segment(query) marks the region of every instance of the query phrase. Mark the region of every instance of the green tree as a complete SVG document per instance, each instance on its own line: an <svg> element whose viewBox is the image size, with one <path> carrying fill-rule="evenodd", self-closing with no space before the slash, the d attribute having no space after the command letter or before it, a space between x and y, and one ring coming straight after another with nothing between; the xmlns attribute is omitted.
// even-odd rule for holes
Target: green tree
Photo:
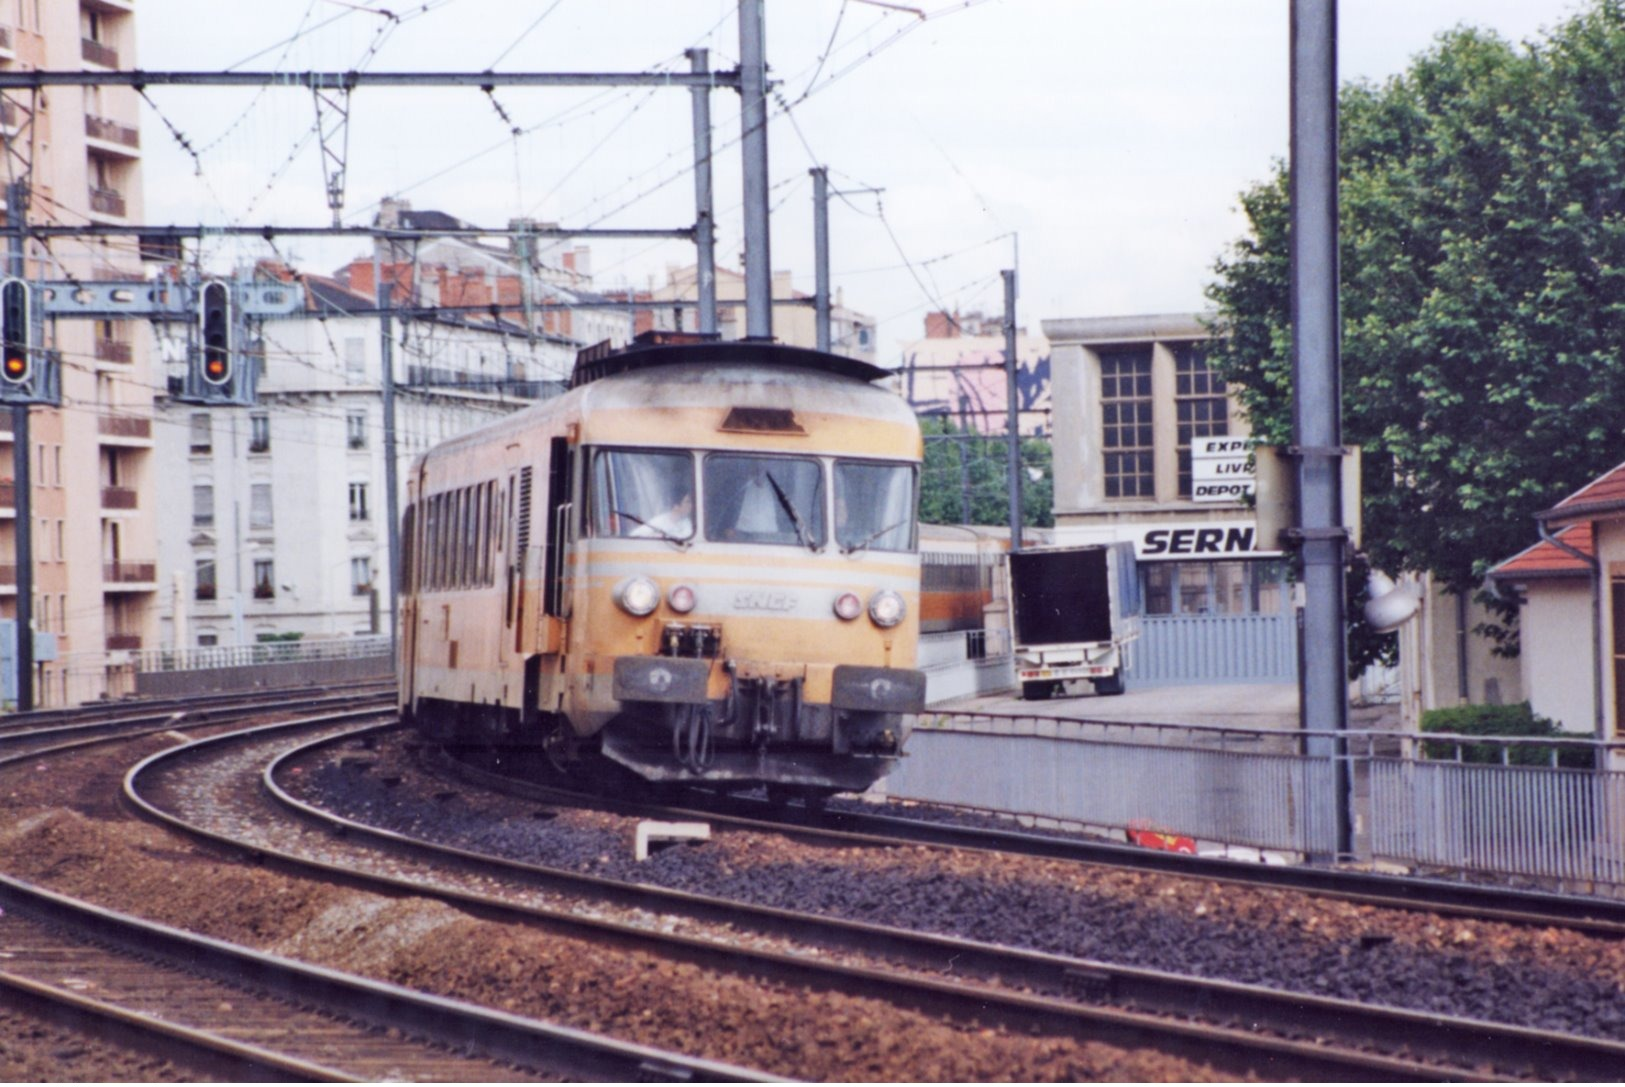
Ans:
<svg viewBox="0 0 1625 1087"><path fill-rule="evenodd" d="M1600 0L1541 39L1520 47L1467 27L1445 33L1404 72L1381 85L1349 84L1340 95L1340 235L1344 438L1363 447L1365 548L1372 564L1387 571L1430 571L1453 593L1473 592L1491 565L1527 546L1535 535L1531 516L1625 459L1625 83L1625 4ZM1220 333L1209 358L1238 391L1261 439L1284 444L1291 438L1288 207L1286 166L1278 163L1272 177L1241 195L1252 231L1216 264L1217 279L1209 288Z"/></svg>
<svg viewBox="0 0 1625 1087"><path fill-rule="evenodd" d="M925 439L925 461L922 476L920 511L921 521L932 524L1009 525L1007 446L1003 436L986 436L958 429L942 417L923 417L920 422ZM1051 448L1047 440L1029 437L1021 442L1023 524L1032 528L1053 526Z"/></svg>

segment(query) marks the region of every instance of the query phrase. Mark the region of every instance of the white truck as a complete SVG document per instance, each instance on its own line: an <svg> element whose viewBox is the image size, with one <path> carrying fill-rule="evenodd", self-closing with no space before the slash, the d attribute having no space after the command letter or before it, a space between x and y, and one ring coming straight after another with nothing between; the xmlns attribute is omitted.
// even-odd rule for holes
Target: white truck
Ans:
<svg viewBox="0 0 1625 1087"><path fill-rule="evenodd" d="M1140 606L1138 578L1132 544L1120 544L1039 548L1009 553L1006 565L1015 670L1024 700L1044 700L1063 692L1067 680L1091 680L1096 694L1119 695L1125 690L1123 672L1128 663L1128 644L1139 636Z"/></svg>

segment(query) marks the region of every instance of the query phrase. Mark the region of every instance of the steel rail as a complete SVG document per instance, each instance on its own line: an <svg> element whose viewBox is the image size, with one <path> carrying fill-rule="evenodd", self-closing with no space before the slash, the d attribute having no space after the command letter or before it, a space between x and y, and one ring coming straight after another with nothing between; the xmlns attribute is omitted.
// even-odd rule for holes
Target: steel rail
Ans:
<svg viewBox="0 0 1625 1087"><path fill-rule="evenodd" d="M220 1036L209 1031L168 1022L7 971L0 971L0 1002L69 1029L92 1033L99 1040L173 1061L194 1070L203 1068L226 1079L239 1082L358 1082L330 1068Z"/></svg>
<svg viewBox="0 0 1625 1087"><path fill-rule="evenodd" d="M195 711L179 710L57 725L0 733L0 767L43 757L169 731L228 723L239 717L264 712L271 709L302 712L317 708L350 705L363 701L387 705L393 701L393 691L382 691L334 696L311 696L307 687L305 698L289 700L284 697L246 699L241 697Z"/></svg>
<svg viewBox="0 0 1625 1087"><path fill-rule="evenodd" d="M299 1005L315 1001L341 1016L368 1020L373 1026L418 1034L438 1044L464 1048L488 1058L590 1081L638 1080L643 1078L762 1081L762 1076L721 1064L691 1059L545 1024L449 998L440 997L250 949L89 904L9 877L0 876L0 901L49 914L54 923L77 926L96 940L112 942L134 953L185 963L189 972L221 971ZM192 1041L206 1045L211 1032L193 1032ZM216 1048L227 1053L233 1042L220 1036ZM320 1078L349 1078L341 1072Z"/></svg>
<svg viewBox="0 0 1625 1087"><path fill-rule="evenodd" d="M814 962L803 957L757 951L536 907L401 877L380 876L254 846L256 854L302 872L313 868L344 880L438 897L483 916L565 929L596 939L608 937L702 965L875 998L932 1013L1158 1049L1201 1060L1221 1058L1256 1072L1281 1075L1283 1066L1309 1078L1351 1075L1427 1079L1482 1078L1486 1049L1524 1069L1531 1053L1553 1057L1552 1068L1615 1069L1625 1057L1625 1047L1566 1037L1556 1043L1539 1032L1406 1012L1386 1017L1381 1009L1091 962L765 908L575 874L436 845L338 817L289 797L274 781L279 767L311 748L339 744L382 729L372 727L322 738L273 760L261 775L267 794L343 837L375 841L490 875L492 871L628 904L734 924L749 922L776 935L815 939L953 974L973 961L989 973L1047 988L1161 1006L1156 1011L1092 1006L1075 999L1038 996L972 983L897 974L894 970ZM1359 1041L1343 1045L1294 1041L1312 1027L1334 1028L1345 1010L1376 1025L1366 1033L1343 1029L1335 1036ZM1411 1048L1432 1036L1446 1040L1422 1046L1433 1050L1432 1063L1368 1051L1374 1038ZM239 841L164 813L165 823L208 841L245 848ZM1251 1013L1266 1017L1282 1037L1262 1037L1236 1024L1250 1024ZM1196 1023L1168 1017L1201 1015L1208 1022ZM1484 1041L1499 1034L1506 1040L1498 1046ZM230 742L223 736L194 747ZM1214 1015L1228 1006L1240 1014Z"/></svg>
<svg viewBox="0 0 1625 1087"><path fill-rule="evenodd" d="M47 914L53 924L71 926L88 933L93 941L115 944L131 953L183 963L190 972L210 971L241 979L297 1006L316 1001L339 1017L359 1017L378 1027L414 1033L440 1046L480 1053L485 1059L507 1062L566 1078L593 1081L641 1080L768 1081L774 1079L753 1071L611 1039L288 959L95 906L1 874L0 898L9 908ZM297 721L297 728L372 718L395 711L386 704ZM128 772L127 780L174 751L195 746L195 742L150 757ZM247 729L248 735L291 726L282 724ZM464 1074L452 1078L481 1078L490 1073ZM365 1048L377 1049L375 1037Z"/></svg>

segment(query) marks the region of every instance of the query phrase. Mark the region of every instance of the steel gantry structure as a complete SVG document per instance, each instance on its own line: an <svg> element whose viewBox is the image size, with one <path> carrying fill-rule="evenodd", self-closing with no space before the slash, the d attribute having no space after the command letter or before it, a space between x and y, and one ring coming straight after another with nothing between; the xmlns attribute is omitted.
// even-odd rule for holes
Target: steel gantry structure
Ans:
<svg viewBox="0 0 1625 1087"><path fill-rule="evenodd" d="M0 101L8 94L29 94L35 103L49 86L83 87L236 86L301 88L312 92L331 226L283 227L29 224L27 173L10 188L7 227L10 276L25 280L29 238L135 236L146 244L225 235L274 236L357 235L391 243L433 237L529 234L550 237L667 238L692 241L697 247L700 329L716 331L715 215L712 203L709 92L724 87L741 94L747 337L772 338L764 0L739 0L740 66L732 71L710 71L707 50L688 50L689 72L471 72L35 70L0 70ZM351 94L362 87L467 87L491 93L497 86L547 88L607 86L688 88L692 96L696 215L690 227L644 229L538 227L417 231L342 226L341 219L347 173ZM190 321L216 292L201 283L51 281L31 279L28 344L45 378L37 385L0 385L0 401L12 406L18 503L18 708L32 709L31 593L31 529L26 515L29 472L28 412L31 405L60 403L49 382L57 361L39 349L44 318L109 319L136 317ZM378 311L385 350L385 433L391 584L398 587L400 555L392 378L388 365L389 315L400 312L379 281ZM238 280L227 286L228 321L274 318L294 313L300 299L283 285L257 285ZM183 395L209 403L247 403L254 391L190 383ZM392 592L391 631L399 624ZM18 140L7 132L4 145L10 152Z"/></svg>

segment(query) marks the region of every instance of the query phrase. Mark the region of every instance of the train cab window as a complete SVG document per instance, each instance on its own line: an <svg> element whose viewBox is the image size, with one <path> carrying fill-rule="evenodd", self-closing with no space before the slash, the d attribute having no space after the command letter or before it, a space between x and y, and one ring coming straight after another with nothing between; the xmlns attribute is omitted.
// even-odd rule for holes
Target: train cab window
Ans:
<svg viewBox="0 0 1625 1087"><path fill-rule="evenodd" d="M867 549L890 551L912 551L915 546L915 471L912 465L843 461L835 464L835 540L841 551L848 554Z"/></svg>
<svg viewBox="0 0 1625 1087"><path fill-rule="evenodd" d="M824 507L825 497L822 464L810 458L774 457L714 454L704 461L706 538L714 541L798 545L814 550L821 548L826 538Z"/></svg>
<svg viewBox="0 0 1625 1087"><path fill-rule="evenodd" d="M592 461L591 527L595 536L659 538L686 541L694 535L695 490L693 460L688 453L621 450L598 450Z"/></svg>

